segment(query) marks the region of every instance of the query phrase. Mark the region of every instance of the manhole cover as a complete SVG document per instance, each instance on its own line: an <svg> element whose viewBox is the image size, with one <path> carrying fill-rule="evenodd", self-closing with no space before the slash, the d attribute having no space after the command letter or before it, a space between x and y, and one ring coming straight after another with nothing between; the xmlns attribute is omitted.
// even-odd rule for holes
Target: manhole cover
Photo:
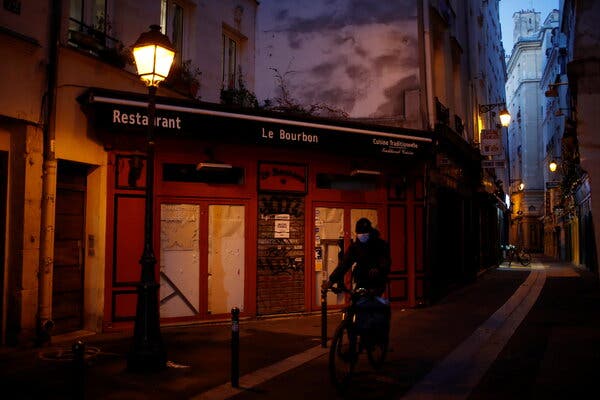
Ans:
<svg viewBox="0 0 600 400"><path fill-rule="evenodd" d="M38 355L39 359L51 361L65 362L69 361L73 361L74 355L71 346L59 346L55 347L49 348L39 352ZM84 359L89 359L95 357L100 351L99 347L86 346L84 353Z"/></svg>

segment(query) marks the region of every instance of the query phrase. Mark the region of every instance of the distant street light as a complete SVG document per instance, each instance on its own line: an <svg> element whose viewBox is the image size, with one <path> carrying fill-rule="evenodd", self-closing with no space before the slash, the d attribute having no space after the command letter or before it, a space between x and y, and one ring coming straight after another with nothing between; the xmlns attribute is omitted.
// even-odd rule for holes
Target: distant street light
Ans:
<svg viewBox="0 0 600 400"><path fill-rule="evenodd" d="M158 84L168 76L174 58L175 52L167 36L161 33L159 25L151 25L149 31L142 33L134 45L133 50L138 76L147 84L149 93L148 108L148 124L146 140L146 178L144 237L144 248L140 261L141 267L141 277L137 292L137 302L134 332L133 345L128 357L128 369L135 371L154 371L166 368L166 354L160 332L160 320L158 302L158 293L159 285L156 281L155 274L156 259L153 248L153 196L154 174L154 146L155 98Z"/></svg>
<svg viewBox="0 0 600 400"><path fill-rule="evenodd" d="M510 114L506 108L505 108L500 111L499 116L501 123L502 126L504 127L508 127L510 123L511 119L511 115Z"/></svg>

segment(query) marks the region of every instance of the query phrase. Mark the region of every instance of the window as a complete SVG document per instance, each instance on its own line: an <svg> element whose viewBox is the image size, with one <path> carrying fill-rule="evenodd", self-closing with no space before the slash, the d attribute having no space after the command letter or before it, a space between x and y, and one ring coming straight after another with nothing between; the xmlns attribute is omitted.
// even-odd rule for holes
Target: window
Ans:
<svg viewBox="0 0 600 400"><path fill-rule="evenodd" d="M225 33L222 35L223 41L223 75L222 77L223 87L228 89L232 89L236 87L237 58L238 46L237 41L230 36Z"/></svg>
<svg viewBox="0 0 600 400"><path fill-rule="evenodd" d="M161 0L161 14L160 21L161 31L167 35L175 49L175 63L181 65L183 58L182 52L183 48L184 22L184 9L182 5L172 0Z"/></svg>
<svg viewBox="0 0 600 400"><path fill-rule="evenodd" d="M72 30L80 31L84 30L84 25L85 25L103 33L108 33L109 27L107 19L107 7L106 0L95 0L87 2L83 0L72 0L70 3L69 17L70 16L69 28Z"/></svg>

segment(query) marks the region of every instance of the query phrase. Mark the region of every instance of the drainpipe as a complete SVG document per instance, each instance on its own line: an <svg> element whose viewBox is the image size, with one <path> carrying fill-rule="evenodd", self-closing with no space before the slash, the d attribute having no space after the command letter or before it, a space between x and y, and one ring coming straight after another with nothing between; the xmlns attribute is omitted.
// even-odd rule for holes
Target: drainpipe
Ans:
<svg viewBox="0 0 600 400"><path fill-rule="evenodd" d="M38 281L38 301L37 344L41 345L50 342L51 329L55 326L52 317L52 286L54 259L54 244L55 210L57 163L55 155L55 108L58 62L58 50L62 5L60 0L53 0L50 18L49 31L46 100L46 106L44 115L43 138L44 146L43 157L42 208L41 212L42 216L40 238L40 263Z"/></svg>
<svg viewBox="0 0 600 400"><path fill-rule="evenodd" d="M419 22L422 32L422 46L421 50L422 54L420 73L422 74L421 81L425 86L426 99L425 100L425 106L426 112L424 129L433 130L435 125L434 98L433 85L432 57L431 34L430 5L428 0L418 1L419 13L420 17ZM420 105L423 106L423 101Z"/></svg>

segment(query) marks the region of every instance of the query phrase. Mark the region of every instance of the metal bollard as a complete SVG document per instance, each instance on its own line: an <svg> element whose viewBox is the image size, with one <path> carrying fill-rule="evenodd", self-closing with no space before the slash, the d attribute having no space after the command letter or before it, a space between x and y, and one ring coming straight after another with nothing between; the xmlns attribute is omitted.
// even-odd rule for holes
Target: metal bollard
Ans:
<svg viewBox="0 0 600 400"><path fill-rule="evenodd" d="M73 361L72 359L73 382L72 389L73 399L84 399L85 387L85 344L79 340L72 345Z"/></svg>
<svg viewBox="0 0 600 400"><path fill-rule="evenodd" d="M327 282L325 279L322 284L321 291L321 347L326 348L327 346L327 288L326 286Z"/></svg>
<svg viewBox="0 0 600 400"><path fill-rule="evenodd" d="M235 388L239 387L239 315L240 311L238 307L234 307L231 311L232 324L231 329L232 336L231 337L231 386Z"/></svg>

